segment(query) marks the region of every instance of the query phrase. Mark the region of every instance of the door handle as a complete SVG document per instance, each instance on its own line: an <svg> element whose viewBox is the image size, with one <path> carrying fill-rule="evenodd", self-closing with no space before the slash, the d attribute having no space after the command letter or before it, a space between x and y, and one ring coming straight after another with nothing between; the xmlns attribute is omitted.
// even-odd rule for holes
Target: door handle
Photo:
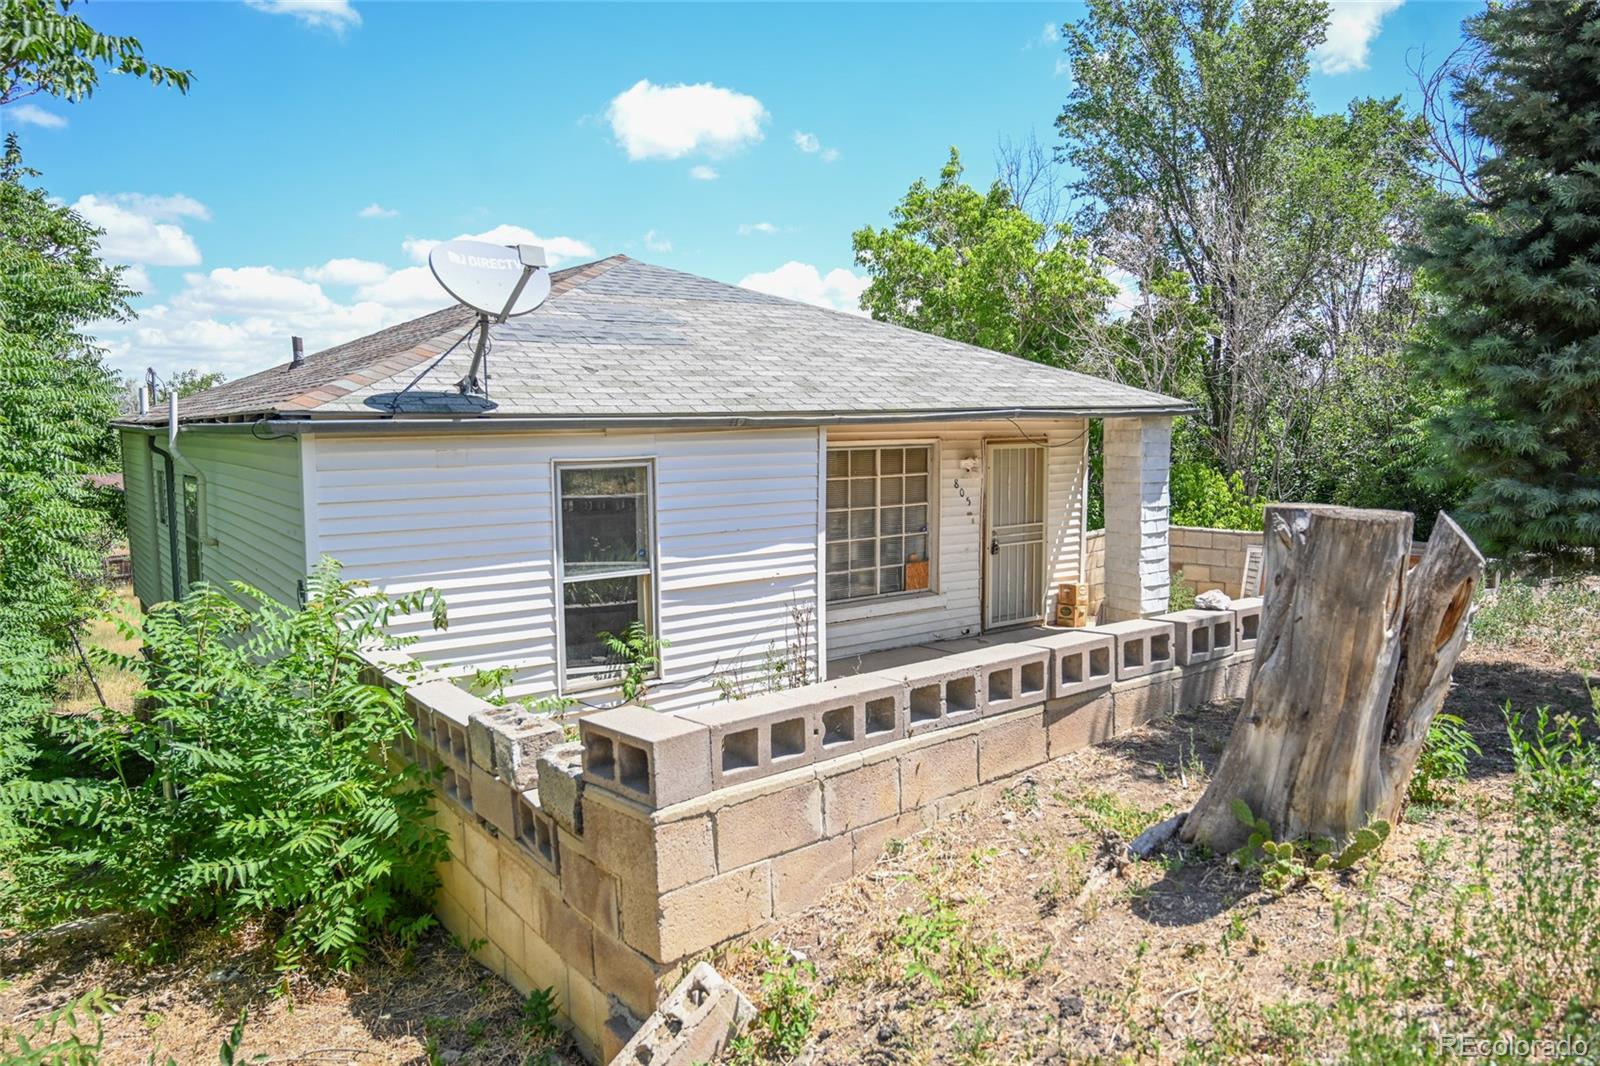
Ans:
<svg viewBox="0 0 1600 1066"><path fill-rule="evenodd" d="M1000 551L1000 546L997 538L991 538L991 542L989 548L989 553L992 555L998 555Z"/></svg>

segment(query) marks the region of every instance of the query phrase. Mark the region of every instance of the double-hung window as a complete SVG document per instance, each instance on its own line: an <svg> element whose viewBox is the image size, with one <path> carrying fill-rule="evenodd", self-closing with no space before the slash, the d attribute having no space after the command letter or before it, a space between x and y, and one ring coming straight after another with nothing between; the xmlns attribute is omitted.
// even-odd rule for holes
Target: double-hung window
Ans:
<svg viewBox="0 0 1600 1066"><path fill-rule="evenodd" d="M921 591L929 588L932 447L928 445L830 448L827 454L826 503L826 599L835 602Z"/></svg>
<svg viewBox="0 0 1600 1066"><path fill-rule="evenodd" d="M652 610L654 574L652 486L651 469L648 463L562 464L557 466L563 670L568 683L617 675L620 665L606 645L605 635L621 637L634 622L653 630Z"/></svg>

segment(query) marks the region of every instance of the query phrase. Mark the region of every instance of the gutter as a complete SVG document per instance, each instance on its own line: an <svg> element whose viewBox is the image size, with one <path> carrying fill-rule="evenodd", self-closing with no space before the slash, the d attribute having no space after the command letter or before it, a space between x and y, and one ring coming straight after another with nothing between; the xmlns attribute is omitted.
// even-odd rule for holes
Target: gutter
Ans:
<svg viewBox="0 0 1600 1066"><path fill-rule="evenodd" d="M182 600L183 591L178 540L176 464L180 461L186 468L200 472L181 453L177 445L178 435L184 427L178 418L178 398L175 393L170 393L168 399L167 443L164 449L153 437L159 426L138 426L152 433L150 445L153 452L162 456L164 461L169 559L174 601ZM126 425L118 428L134 428Z"/></svg>
<svg viewBox="0 0 1600 1066"><path fill-rule="evenodd" d="M255 435L291 436L307 433L345 433L492 432L510 430L614 430L781 428L851 425L911 424L946 421L1004 421L1023 419L1083 417L1092 418L1190 415L1199 411L1193 405L1137 406L1108 410L1096 408L1022 408L823 414L690 415L501 416L419 415L289 419L267 416L248 422L190 422L184 428L204 428L210 431L250 432ZM116 422L115 428L155 434L161 426L136 422Z"/></svg>

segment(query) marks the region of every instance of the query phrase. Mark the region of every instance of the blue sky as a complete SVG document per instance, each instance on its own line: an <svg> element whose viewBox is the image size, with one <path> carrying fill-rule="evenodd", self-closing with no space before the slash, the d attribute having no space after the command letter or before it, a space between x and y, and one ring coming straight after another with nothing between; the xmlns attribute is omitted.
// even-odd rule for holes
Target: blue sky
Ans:
<svg viewBox="0 0 1600 1066"><path fill-rule="evenodd" d="M106 229L105 249L142 289L139 322L98 330L117 369L208 367L234 376L283 361L293 332L313 351L445 304L421 260L430 242L468 234L514 241L535 233L561 262L619 253L832 306L851 306L863 280L851 261L850 232L879 223L914 178L934 175L952 144L961 148L975 183L990 180L997 141L1036 134L1047 145L1070 84L1049 27L1082 16L1081 4L577 5L256 0L252 3L93 2L77 9L101 30L138 35L152 59L195 71L188 97L113 76L90 101L74 106L38 96L0 112L0 128L19 130L26 158L51 192ZM1310 89L1320 110L1340 109L1355 95L1413 95L1407 57L1448 52L1476 4L1376 0L1339 4Z"/></svg>

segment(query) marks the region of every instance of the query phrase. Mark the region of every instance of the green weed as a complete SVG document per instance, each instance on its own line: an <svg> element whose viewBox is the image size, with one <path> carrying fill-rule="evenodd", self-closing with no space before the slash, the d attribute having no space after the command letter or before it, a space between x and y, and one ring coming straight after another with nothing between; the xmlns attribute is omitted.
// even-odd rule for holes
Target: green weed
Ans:
<svg viewBox="0 0 1600 1066"><path fill-rule="evenodd" d="M1431 723L1412 777L1408 785L1407 802L1412 806L1439 806L1453 802L1456 785L1466 778L1470 756L1483 754L1461 718L1447 713L1438 713Z"/></svg>
<svg viewBox="0 0 1600 1066"><path fill-rule="evenodd" d="M1572 818L1591 817L1600 806L1600 743L1584 732L1585 720L1574 714L1552 714L1547 706L1535 709L1531 723L1526 714L1513 716L1508 703L1504 710L1515 767L1519 802L1534 811ZM1594 706L1589 723L1600 728L1600 689L1590 692Z"/></svg>

